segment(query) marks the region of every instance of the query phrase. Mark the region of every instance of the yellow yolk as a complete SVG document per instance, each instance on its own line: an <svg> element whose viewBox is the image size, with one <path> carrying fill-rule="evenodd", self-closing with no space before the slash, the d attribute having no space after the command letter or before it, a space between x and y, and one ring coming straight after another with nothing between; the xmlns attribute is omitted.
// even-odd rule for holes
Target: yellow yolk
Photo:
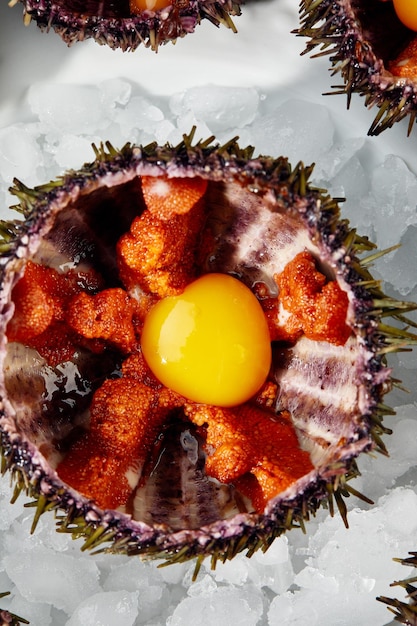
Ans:
<svg viewBox="0 0 417 626"><path fill-rule="evenodd" d="M260 304L250 289L233 277L223 274L206 274L189 285L180 296L163 298L152 308L145 320L141 340L143 355L154 375L167 387L195 402L226 407L241 404L253 396L266 380L271 364L271 343L266 319Z"/></svg>
<svg viewBox="0 0 417 626"><path fill-rule="evenodd" d="M417 32L417 0L393 0L394 7L398 17L404 24L404 25L413 30Z"/></svg>

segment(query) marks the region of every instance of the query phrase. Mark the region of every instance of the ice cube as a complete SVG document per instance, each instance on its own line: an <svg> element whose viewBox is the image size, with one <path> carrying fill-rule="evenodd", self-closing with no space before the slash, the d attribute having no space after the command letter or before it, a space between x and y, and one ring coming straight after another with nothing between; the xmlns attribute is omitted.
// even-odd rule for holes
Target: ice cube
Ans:
<svg viewBox="0 0 417 626"><path fill-rule="evenodd" d="M278 106L275 110L257 118L251 128L256 151L264 154L288 156L290 163L294 166L301 160L306 166L315 163L319 164L333 145L334 127L328 109L324 106L297 99L291 99Z"/></svg>
<svg viewBox="0 0 417 626"><path fill-rule="evenodd" d="M218 133L232 127L242 128L252 122L258 109L259 99L259 93L253 88L231 88L223 86L209 85L207 86L197 86L189 89L185 92L174 94L170 101L171 111L179 118L183 120L189 115L199 121L203 120L212 133Z"/></svg>
<svg viewBox="0 0 417 626"><path fill-rule="evenodd" d="M99 592L85 599L76 609L66 624L66 626L133 626L138 615L138 592L116 591L108 592Z"/></svg>
<svg viewBox="0 0 417 626"><path fill-rule="evenodd" d="M28 101L32 112L37 116L47 132L70 133L80 134L85 133L91 134L106 128L110 122L109 112L104 105L99 88L94 85L79 85L48 83L37 83L29 88Z"/></svg>
<svg viewBox="0 0 417 626"><path fill-rule="evenodd" d="M252 585L247 585L237 588L232 585L218 586L206 575L201 582L189 589L189 596L184 599L177 605L172 614L167 620L166 626L182 626L187 623L196 626L229 626L234 623L240 626L257 626L263 613L263 595L261 590L257 589Z"/></svg>
<svg viewBox="0 0 417 626"><path fill-rule="evenodd" d="M37 548L29 552L19 552L9 553L4 559L5 571L16 586L23 597L30 601L44 602L48 603L71 614L80 603L91 595L99 591L99 570L93 561L87 558L79 558L45 549Z"/></svg>

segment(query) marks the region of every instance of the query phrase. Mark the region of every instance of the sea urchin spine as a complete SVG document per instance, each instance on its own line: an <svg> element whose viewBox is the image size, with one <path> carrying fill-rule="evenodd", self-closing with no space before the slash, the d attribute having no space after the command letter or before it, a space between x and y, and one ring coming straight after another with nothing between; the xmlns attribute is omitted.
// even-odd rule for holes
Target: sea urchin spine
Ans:
<svg viewBox="0 0 417 626"><path fill-rule="evenodd" d="M404 67L406 60L400 56L415 39L416 35L397 18L392 1L370 0L302 0L300 6L300 27L295 33L309 39L304 54L309 53L318 47L321 51L314 56L329 55L332 75L340 74L344 84L333 86L332 94L346 94L348 107L353 93L357 93L364 97L367 108L377 107L379 110L369 130L369 135L377 135L402 119L409 117L408 134L412 130L417 112L417 85L415 71L417 64L416 56L411 60L408 67ZM402 59L398 64L406 71L398 74L395 64L395 59Z"/></svg>

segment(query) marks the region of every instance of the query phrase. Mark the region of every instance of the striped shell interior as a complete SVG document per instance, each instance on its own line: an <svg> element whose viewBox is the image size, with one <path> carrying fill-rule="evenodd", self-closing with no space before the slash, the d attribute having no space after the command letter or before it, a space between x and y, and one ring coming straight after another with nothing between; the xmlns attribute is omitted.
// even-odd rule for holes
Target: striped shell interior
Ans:
<svg viewBox="0 0 417 626"><path fill-rule="evenodd" d="M363 377L372 354L357 329L354 291L343 275L340 262L344 249L329 250L317 233L314 237L300 210L284 208L272 192L259 193L237 180L209 180L207 194L209 212L206 226L216 237L216 248L200 270L237 274L250 288L260 281L273 293L276 286L273 279L298 252L308 250L316 258L322 272L338 281L349 297L348 321L353 334L343 347L302 338L292 347L278 344L273 347L274 376L279 388L277 410L289 409L302 447L310 453L315 469L269 503L268 511L282 499L294 497L320 477L325 478L340 460L345 461L372 446L368 427L363 418L370 411L371 401L364 390ZM128 229L132 219L143 211L143 201L139 192L140 174L158 174L157 169L142 167L112 176L104 175L82 188L58 195L41 218L35 216L30 237L22 238L19 248L5 268L2 296L3 323L13 315L10 299L12 287L22 274L27 259L56 268L70 267L98 269L106 283L111 283L116 272L115 247L118 238ZM1 424L11 438L15 436L27 441L41 466L51 473L62 457L66 442L81 428L88 427L91 394L120 364L116 355L98 356L90 353L80 354L76 360L51 367L33 349L11 342L2 353L0 387L10 409ZM204 472L204 454L201 442L192 425L185 421L171 427L163 457L146 484L137 489L133 507L127 511L135 519L146 524L161 524L174 529L197 528L250 510L250 506L230 486L208 479ZM175 497L181 484L182 499Z"/></svg>

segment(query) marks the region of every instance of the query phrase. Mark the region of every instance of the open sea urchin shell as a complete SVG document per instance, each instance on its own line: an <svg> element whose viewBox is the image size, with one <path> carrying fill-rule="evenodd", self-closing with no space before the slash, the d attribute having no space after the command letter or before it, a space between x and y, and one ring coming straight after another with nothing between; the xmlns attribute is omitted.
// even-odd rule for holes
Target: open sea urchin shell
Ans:
<svg viewBox="0 0 417 626"><path fill-rule="evenodd" d="M386 352L401 349L414 338L407 330L403 314L414 306L385 297L367 270L368 260L359 257L375 247L365 238L359 237L340 216L336 201L308 184L311 169L300 164L292 169L285 158L252 157L252 148L241 149L234 140L223 146L213 145L210 140L192 145L192 134L177 146L126 146L119 151L109 145L97 148L95 161L33 190L16 181L13 190L24 219L2 224L0 312L1 348L0 391L2 472L12 471L17 495L23 490L34 497L34 526L44 511L55 510L60 530L86 539L83 548L161 558L174 562L211 555L214 562L229 559L243 550L267 549L275 537L295 526L302 525L324 500L333 511L333 500L346 519L344 497L355 491L346 480L357 473L355 459L361 452L377 449L384 452L383 396L393 384L385 360ZM110 347L99 353L82 348L70 360L50 366L31 348L7 339L14 316L13 291L32 261L46 267L53 265L61 271L93 269L105 286L121 285L115 261L117 241L145 209L142 190L144 177L206 181L205 202L207 217L201 232L208 235L192 271L232 273L258 293L269 293L276 298L274 276L299 253L308 251L322 273L348 296L346 320L351 330L342 345L309 339L304 335L293 341L274 341L271 379L276 387L273 413L288 412L304 452L313 463L286 488L270 497L263 509L254 512L252 504L232 486L208 479L203 468L205 456L204 433L177 411L155 440L158 459L137 488L142 493L138 510L129 504L117 510L102 508L63 481L55 469L59 460L88 426L90 399L106 378L118 378L124 355Z"/></svg>
<svg viewBox="0 0 417 626"><path fill-rule="evenodd" d="M141 44L156 51L159 45L176 40L194 31L197 25L205 18L217 26L223 25L235 31L235 27L231 16L240 16L240 0L168 0L165 7L157 10L144 10L136 14L132 13L129 7L129 0L113 2L109 0L89 0L85 3L78 0L60 0L56 2L49 0L20 0L23 6L25 24L29 24L32 20L44 31L54 30L69 45L92 37L97 43L126 51L133 51Z"/></svg>
<svg viewBox="0 0 417 626"><path fill-rule="evenodd" d="M416 34L401 23L396 14L391 0L300 0L300 17L301 25L296 33L309 39L304 53L309 53L318 47L322 50L315 56L330 55L332 75L339 74L343 80L343 85L335 85L333 93L347 95L348 107L353 93L357 93L365 98L365 104L368 108L375 107L379 109L369 130L369 135L377 135L398 121L409 116L408 132L411 132L417 114L417 85L415 68L408 76L395 75L392 64L415 38ZM402 60L399 65L405 65Z"/></svg>

